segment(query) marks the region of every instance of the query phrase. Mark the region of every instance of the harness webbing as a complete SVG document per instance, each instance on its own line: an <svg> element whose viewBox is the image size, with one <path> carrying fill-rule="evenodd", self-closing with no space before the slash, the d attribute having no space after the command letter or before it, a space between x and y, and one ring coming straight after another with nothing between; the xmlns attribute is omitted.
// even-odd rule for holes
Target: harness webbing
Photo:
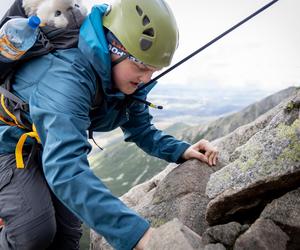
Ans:
<svg viewBox="0 0 300 250"><path fill-rule="evenodd" d="M26 122L23 121L16 111L15 107L19 107L19 114L23 112L29 112L29 105L11 92L10 91L11 87L11 83L13 74L10 74L6 79L3 87L0 86L0 121L10 126L17 126L25 131L20 137L17 143L15 151L16 164L17 168L24 168L29 163L31 159L25 164L23 158L23 148L26 141L28 137L35 139L35 143L32 147L32 152L35 151L36 143L41 143L38 133L37 133L35 125L26 120ZM101 85L101 80L95 70L96 80L96 91L90 113L91 116L100 108L103 102L103 91ZM97 146L102 150L103 150L96 142L93 136L93 131L89 128L89 139L92 139ZM6 105L6 100L10 104Z"/></svg>
<svg viewBox="0 0 300 250"><path fill-rule="evenodd" d="M29 137L36 139L37 142L40 143L40 139L35 127L34 123L32 126L32 130L33 131L22 134L16 146L15 154L16 160L16 164L17 168L24 168L25 166L23 158L23 147L26 140Z"/></svg>
<svg viewBox="0 0 300 250"><path fill-rule="evenodd" d="M28 132L24 132L20 137L17 143L15 151L16 165L17 168L24 168L25 166L23 158L23 149L25 142L26 141L28 137L34 138L38 143L40 143L40 139L34 124L32 124L32 128L27 128L20 124L23 123L8 109L10 108L6 106L5 102L5 98L12 99L15 103L20 104L24 104L24 102L16 96L12 94L4 88L0 87L1 99L1 107L3 112L1 112L8 116L6 117L0 114L0 121L10 126L16 126ZM9 117L13 121L7 121ZM33 147L35 146L34 144Z"/></svg>
<svg viewBox="0 0 300 250"><path fill-rule="evenodd" d="M5 97L2 93L1 96L1 105L6 113L14 122L18 127L23 128L25 128L20 124L19 123L15 115L10 112L8 108L7 108L5 104L5 100L4 97Z"/></svg>
<svg viewBox="0 0 300 250"><path fill-rule="evenodd" d="M41 31L34 46L30 50L25 53L23 57L16 61L8 61L10 62L0 60L0 83L3 87L0 86L0 123L6 124L10 126L16 126L21 128L24 132L19 139L15 151L17 167L20 168L25 167L31 163L31 158L35 153L38 147L37 143L40 143L40 139L34 125L29 120L27 115L29 112L29 105L11 92L11 80L18 66L28 61L33 58L47 54L57 49L65 49L77 47L78 43L80 26L85 18L77 8L72 8L66 11L73 19L65 29L59 29L55 27L45 26L40 28ZM21 0L19 0L14 2L0 22L0 27L9 20L17 16L21 16L27 18ZM29 157L25 165L22 156L23 147L28 137L34 138L33 143Z"/></svg>

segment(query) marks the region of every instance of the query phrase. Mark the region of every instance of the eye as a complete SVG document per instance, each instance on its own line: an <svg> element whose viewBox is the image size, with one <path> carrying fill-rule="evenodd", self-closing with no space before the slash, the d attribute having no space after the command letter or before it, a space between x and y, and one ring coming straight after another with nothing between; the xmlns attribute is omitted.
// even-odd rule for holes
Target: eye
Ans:
<svg viewBox="0 0 300 250"><path fill-rule="evenodd" d="M61 15L61 11L57 10L54 15L56 17L60 16Z"/></svg>
<svg viewBox="0 0 300 250"><path fill-rule="evenodd" d="M143 71L148 71L148 69L145 65L138 63L135 64L136 66L139 70L145 72Z"/></svg>
<svg viewBox="0 0 300 250"><path fill-rule="evenodd" d="M81 7L77 4L75 4L75 7L79 8Z"/></svg>
<svg viewBox="0 0 300 250"><path fill-rule="evenodd" d="M135 69L140 70L142 70L141 66L139 66L141 65L137 63L132 61L133 65L134 65Z"/></svg>

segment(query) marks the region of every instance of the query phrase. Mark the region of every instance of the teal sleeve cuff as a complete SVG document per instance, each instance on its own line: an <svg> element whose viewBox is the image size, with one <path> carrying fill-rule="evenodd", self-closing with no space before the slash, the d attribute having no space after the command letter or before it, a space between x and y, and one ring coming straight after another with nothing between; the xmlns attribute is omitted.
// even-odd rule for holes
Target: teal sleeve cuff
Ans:
<svg viewBox="0 0 300 250"><path fill-rule="evenodd" d="M189 143L185 142L181 142L182 144L179 148L174 154L174 158L178 160L175 160L175 163L178 164L185 162L186 160L182 158L183 153L191 146Z"/></svg>
<svg viewBox="0 0 300 250"><path fill-rule="evenodd" d="M127 244L124 246L119 246L121 247L117 250L131 250L137 245L139 241L150 227L150 223L146 220L144 219L135 225L133 225L132 231L130 235L130 238L128 238L128 244Z"/></svg>

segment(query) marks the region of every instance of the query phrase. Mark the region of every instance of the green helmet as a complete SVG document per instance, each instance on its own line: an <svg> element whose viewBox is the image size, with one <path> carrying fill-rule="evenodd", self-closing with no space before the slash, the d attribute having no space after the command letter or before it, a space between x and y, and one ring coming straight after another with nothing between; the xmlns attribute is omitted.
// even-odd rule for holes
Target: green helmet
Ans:
<svg viewBox="0 0 300 250"><path fill-rule="evenodd" d="M175 18L168 4L163 0L115 0L103 18L103 25L113 33L118 39L130 54L144 63L159 68L170 65L174 53L178 45L178 38L179 40L178 30Z"/></svg>

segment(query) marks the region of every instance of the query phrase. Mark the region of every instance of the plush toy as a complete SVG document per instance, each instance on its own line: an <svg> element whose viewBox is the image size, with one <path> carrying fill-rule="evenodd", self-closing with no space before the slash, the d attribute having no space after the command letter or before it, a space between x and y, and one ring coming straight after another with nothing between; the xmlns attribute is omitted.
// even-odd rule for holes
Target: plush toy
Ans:
<svg viewBox="0 0 300 250"><path fill-rule="evenodd" d="M27 16L36 15L41 19L42 24L49 26L53 26L57 28L64 28L68 26L74 19L72 13L78 13L84 17L85 17L87 13L87 9L82 4L81 0L23 0L23 7Z"/></svg>

